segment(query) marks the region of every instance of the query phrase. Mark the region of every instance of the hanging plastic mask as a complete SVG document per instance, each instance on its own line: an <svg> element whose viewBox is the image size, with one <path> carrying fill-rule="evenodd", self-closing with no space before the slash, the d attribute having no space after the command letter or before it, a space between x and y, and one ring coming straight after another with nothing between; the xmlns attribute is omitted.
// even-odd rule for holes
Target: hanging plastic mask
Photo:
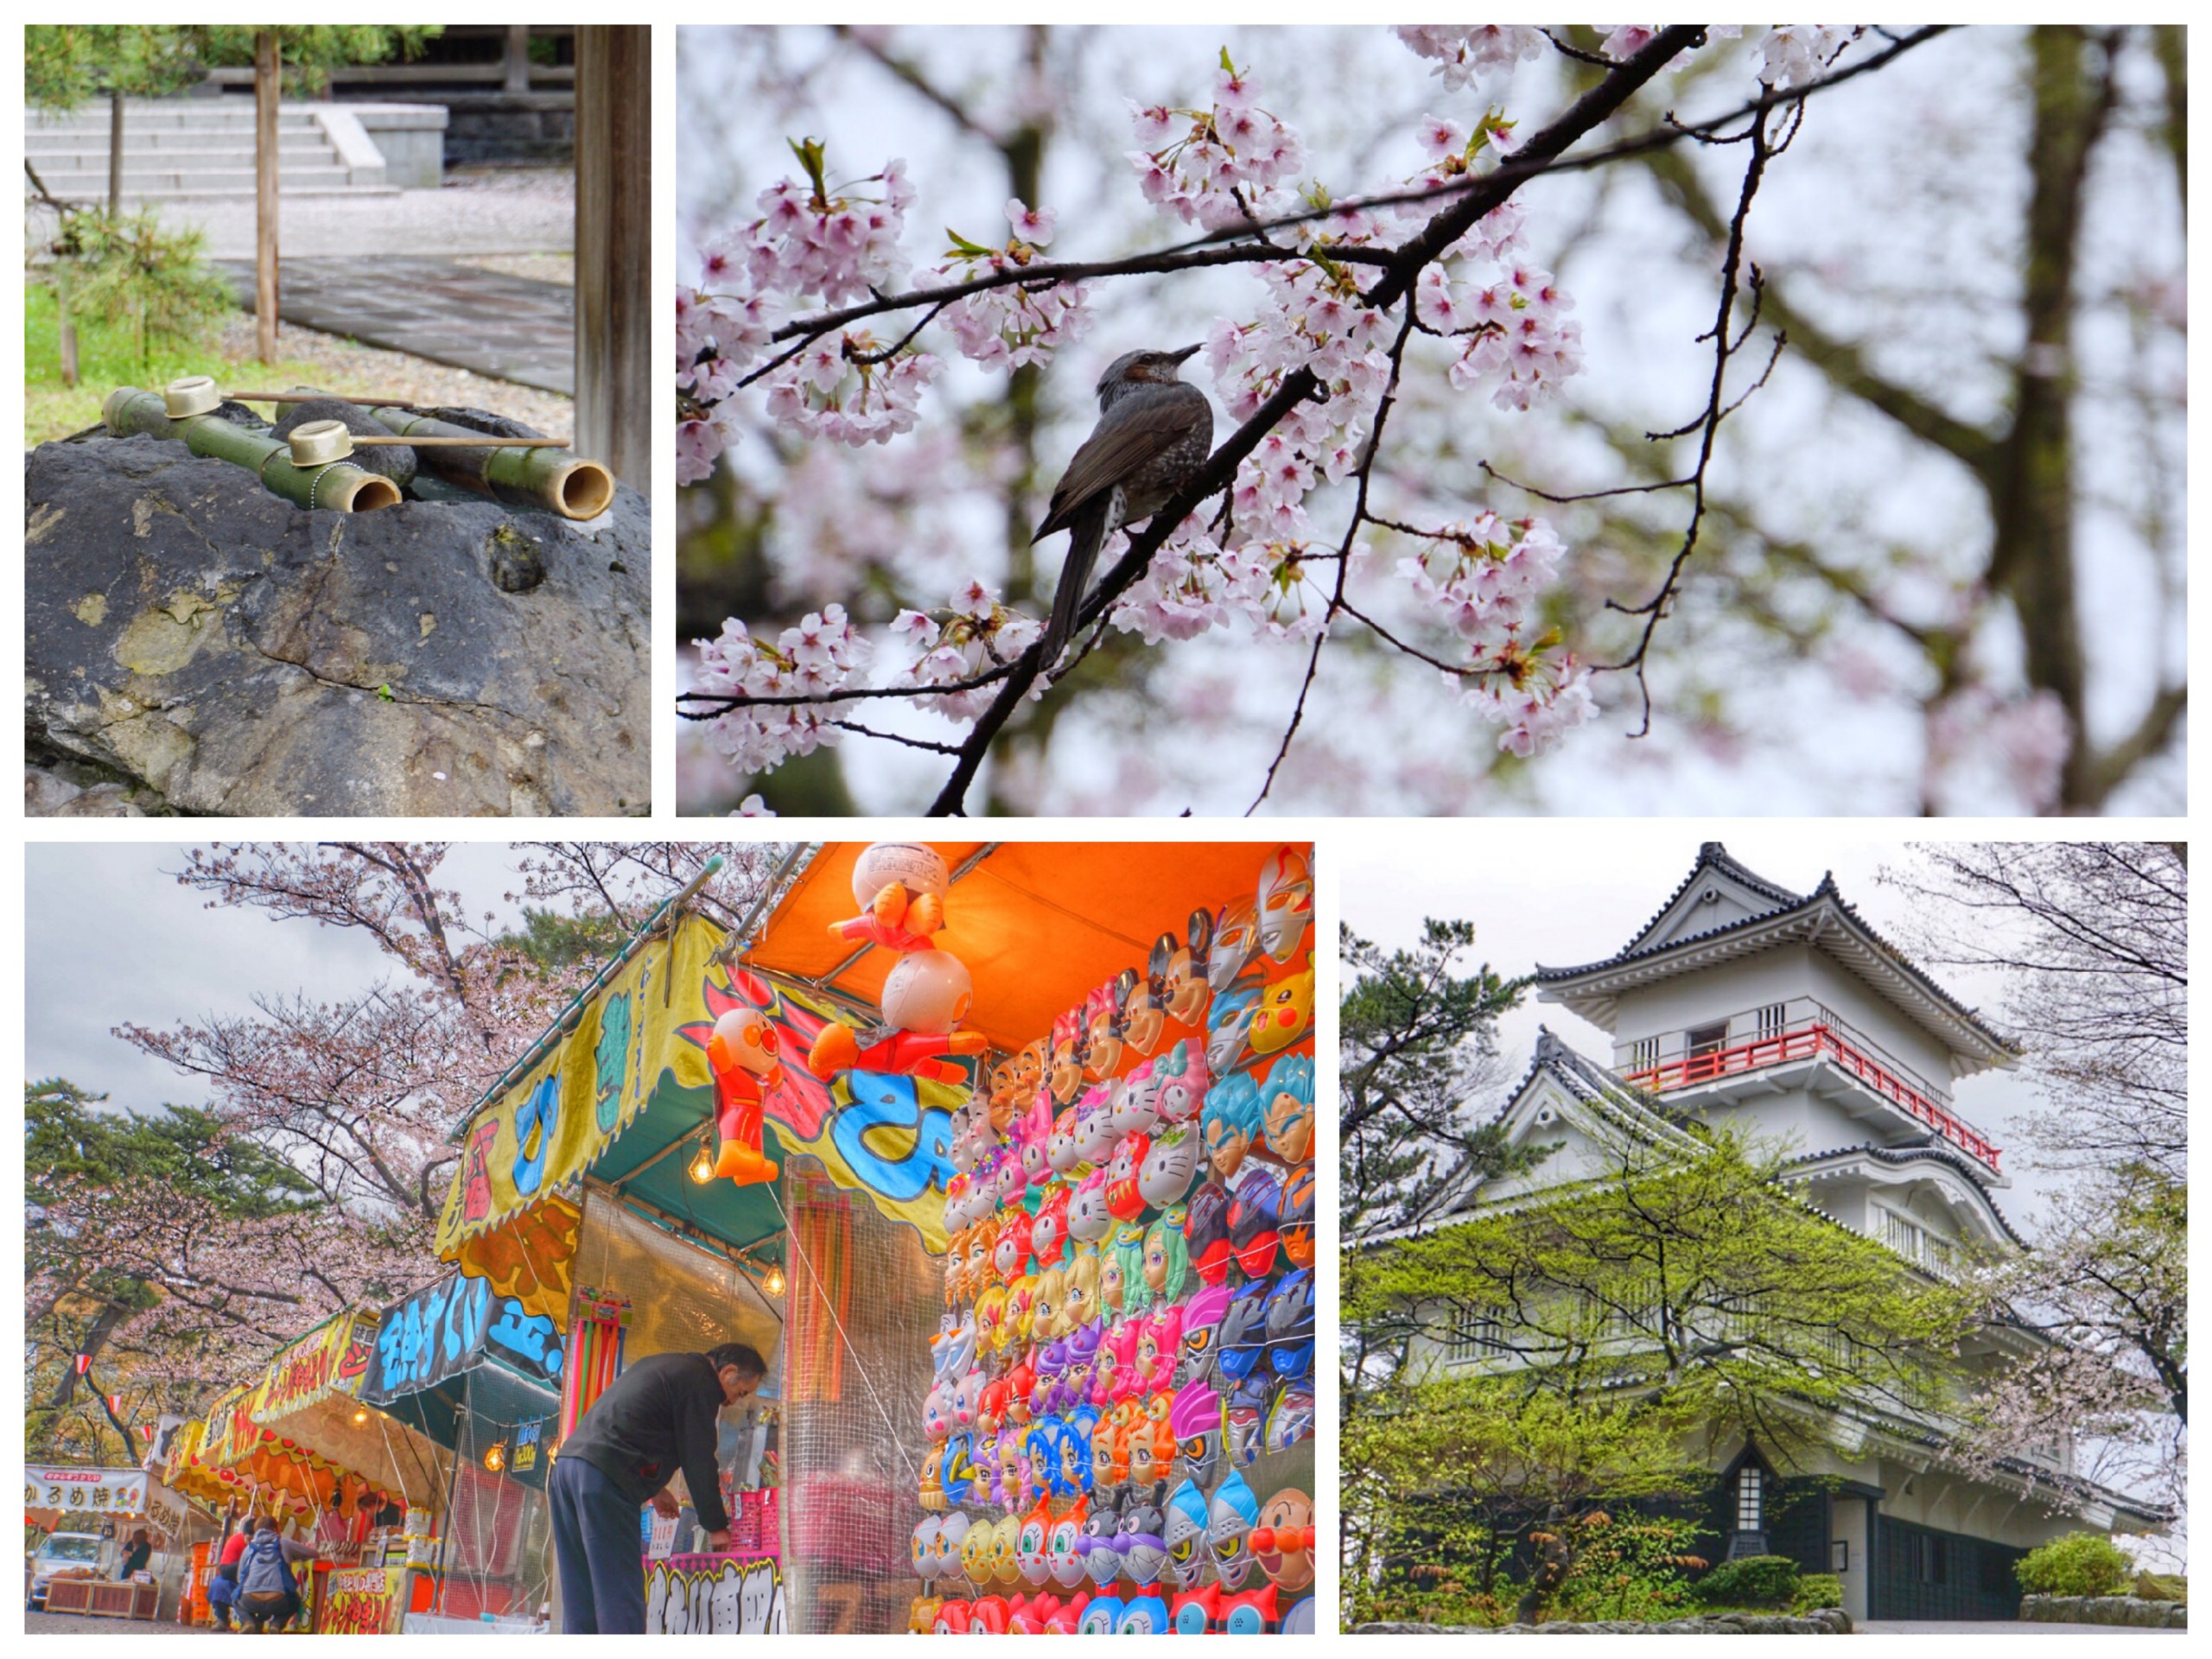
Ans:
<svg viewBox="0 0 2212 1659"><path fill-rule="evenodd" d="M1116 1633L1120 1635L1169 1634L1170 1618L1166 1601L1156 1594L1145 1594L1128 1599L1124 1604L1116 1626Z"/></svg>
<svg viewBox="0 0 2212 1659"><path fill-rule="evenodd" d="M1314 1313L1313 1274L1302 1269L1285 1276L1268 1300L1266 1323L1270 1363L1276 1375L1288 1378L1311 1377L1314 1357Z"/></svg>
<svg viewBox="0 0 2212 1659"><path fill-rule="evenodd" d="M1257 893L1258 925L1262 949L1276 963L1286 963L1292 959L1313 920L1313 881L1306 854L1297 847L1283 846L1269 855L1260 874Z"/></svg>
<svg viewBox="0 0 2212 1659"><path fill-rule="evenodd" d="M1081 1245L1099 1245L1108 1236L1116 1219L1106 1198L1107 1171L1103 1166L1086 1174L1070 1197L1066 1224L1069 1236Z"/></svg>
<svg viewBox="0 0 2212 1659"><path fill-rule="evenodd" d="M1154 1063L1155 1076L1157 1119L1170 1123L1185 1122L1199 1116L1211 1079L1204 1045L1185 1039L1178 1041L1167 1054Z"/></svg>
<svg viewBox="0 0 2212 1659"><path fill-rule="evenodd" d="M1180 1203L1191 1188L1200 1163L1198 1136L1187 1123L1162 1128L1154 1137L1138 1176L1139 1191L1147 1205L1161 1211Z"/></svg>
<svg viewBox="0 0 2212 1659"><path fill-rule="evenodd" d="M1040 1267L1058 1266L1063 1262L1072 1193L1065 1185L1056 1184L1051 1186L1031 1225L1030 1249Z"/></svg>
<svg viewBox="0 0 2212 1659"><path fill-rule="evenodd" d="M1126 1047L1141 1057L1153 1053L1166 1029L1165 984L1148 971L1133 969L1123 970L1131 985L1123 1008L1123 1039Z"/></svg>
<svg viewBox="0 0 2212 1659"><path fill-rule="evenodd" d="M1283 1253L1294 1268L1310 1268L1315 1264L1314 1211L1316 1185L1314 1166L1307 1162L1290 1171L1284 1179L1281 1200L1281 1241Z"/></svg>
<svg viewBox="0 0 2212 1659"><path fill-rule="evenodd" d="M1139 1502L1128 1507L1121 1516L1116 1541L1123 1575L1141 1589L1148 1590L1158 1584L1166 1568L1165 1517L1160 1509L1153 1502Z"/></svg>
<svg viewBox="0 0 2212 1659"><path fill-rule="evenodd" d="M1215 1077L1226 1076L1236 1065L1247 1048L1253 1012L1258 1007L1266 986L1256 974L1235 982L1230 988L1216 995L1209 1011L1205 1051L1208 1066Z"/></svg>
<svg viewBox="0 0 2212 1659"><path fill-rule="evenodd" d="M1124 1042L1123 1030L1128 999L1137 980L1133 973L1127 973L1095 989L1085 1001L1082 1065L1084 1076L1094 1084L1109 1077L1120 1065Z"/></svg>
<svg viewBox="0 0 2212 1659"><path fill-rule="evenodd" d="M1225 1183L1236 1174L1248 1154L1259 1140L1262 1121L1259 1090L1249 1074L1240 1072L1225 1077L1207 1092L1201 1124L1205 1153L1215 1178Z"/></svg>
<svg viewBox="0 0 2212 1659"><path fill-rule="evenodd" d="M1071 1009L1063 1013L1054 1022L1052 1033L1047 1082L1052 1100L1063 1105L1073 1103L1083 1084L1082 1049L1083 1025L1081 1009Z"/></svg>
<svg viewBox="0 0 2212 1659"><path fill-rule="evenodd" d="M1075 1107L1075 1149L1081 1162L1094 1166L1103 1165L1109 1158L1118 1135L1113 1128L1112 1109L1117 1090L1123 1086L1122 1079L1112 1084L1097 1085L1085 1091Z"/></svg>
<svg viewBox="0 0 2212 1659"><path fill-rule="evenodd" d="M1189 918L1186 940L1178 941L1173 934L1163 933L1154 945L1151 959L1153 978L1162 986L1166 1016L1179 1025L1191 1027L1198 1022L1211 993L1207 980L1207 965L1213 942L1214 919L1210 909L1194 911Z"/></svg>
<svg viewBox="0 0 2212 1659"><path fill-rule="evenodd" d="M1167 1572L1171 1582L1179 1589L1191 1589L1211 1573L1208 1544L1209 1511L1203 1491L1187 1478L1176 1488L1165 1506L1165 1541Z"/></svg>
<svg viewBox="0 0 2212 1659"><path fill-rule="evenodd" d="M911 1543L911 1560L914 1574L926 1581L934 1578L941 1563L938 1545L944 1523L941 1516L925 1516L913 1529Z"/></svg>
<svg viewBox="0 0 2212 1659"><path fill-rule="evenodd" d="M1310 953L1307 969L1268 985L1251 1010L1247 1040L1254 1053L1263 1056L1281 1052L1303 1038L1313 1027L1315 976Z"/></svg>
<svg viewBox="0 0 2212 1659"><path fill-rule="evenodd" d="M1178 1365L1173 1379L1178 1389L1194 1379L1212 1374L1219 1325L1233 1295L1226 1285L1207 1286L1189 1298L1185 1304Z"/></svg>
<svg viewBox="0 0 2212 1659"><path fill-rule="evenodd" d="M1262 1103L1262 1135L1268 1151L1283 1164L1294 1166L1308 1162L1312 1157L1315 1083L1314 1062L1311 1055L1287 1055L1276 1062L1259 1090Z"/></svg>
<svg viewBox="0 0 2212 1659"><path fill-rule="evenodd" d="M1257 1521L1258 1502L1240 1472L1231 1474L1214 1492L1210 1507L1210 1541L1216 1571L1224 1589L1240 1590L1255 1567L1248 1548L1249 1531Z"/></svg>
<svg viewBox="0 0 2212 1659"><path fill-rule="evenodd" d="M1310 1381L1286 1380L1277 1389L1268 1409L1262 1440L1263 1448L1269 1452L1283 1452L1313 1436L1315 1421L1314 1396Z"/></svg>
<svg viewBox="0 0 2212 1659"><path fill-rule="evenodd" d="M1224 1456L1222 1403L1209 1377L1202 1376L1185 1384L1174 1393L1169 1422L1177 1443L1176 1471L1202 1487L1211 1486L1220 1472Z"/></svg>
<svg viewBox="0 0 2212 1659"><path fill-rule="evenodd" d="M1249 1279L1262 1278L1273 1272L1280 1236L1279 1223L1281 1198L1281 1173L1253 1159L1246 1163L1232 1184L1229 1219L1231 1249L1242 1273Z"/></svg>
<svg viewBox="0 0 2212 1659"><path fill-rule="evenodd" d="M1113 1084L1109 1095L1109 1127L1116 1139L1133 1134L1151 1132L1157 1122L1160 1081L1157 1061L1147 1060Z"/></svg>
<svg viewBox="0 0 2212 1659"><path fill-rule="evenodd" d="M1143 1213L1146 1205L1137 1184L1137 1177L1150 1147L1149 1136L1137 1132L1124 1136L1116 1144L1108 1171L1106 1198L1109 1209L1118 1219L1133 1222Z"/></svg>
<svg viewBox="0 0 2212 1659"><path fill-rule="evenodd" d="M1047 1570L1052 1581L1065 1590L1075 1590L1087 1582L1082 1545L1084 1525L1090 1511L1089 1499L1079 1499L1073 1508L1051 1522L1046 1549Z"/></svg>
<svg viewBox="0 0 2212 1659"><path fill-rule="evenodd" d="M1208 983L1217 997L1247 972L1258 948L1257 910L1255 899L1246 899L1226 907L1216 917L1206 967Z"/></svg>
<svg viewBox="0 0 2212 1659"><path fill-rule="evenodd" d="M1227 1217L1230 1199L1225 1186L1210 1180L1198 1186L1189 1198L1185 1235L1192 1268L1203 1283L1210 1287L1224 1284L1232 1259Z"/></svg>

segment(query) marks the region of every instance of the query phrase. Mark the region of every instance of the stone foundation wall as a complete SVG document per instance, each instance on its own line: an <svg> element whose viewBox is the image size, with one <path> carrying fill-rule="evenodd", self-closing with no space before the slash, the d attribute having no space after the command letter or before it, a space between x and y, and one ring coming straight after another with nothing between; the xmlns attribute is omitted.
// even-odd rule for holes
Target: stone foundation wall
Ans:
<svg viewBox="0 0 2212 1659"><path fill-rule="evenodd" d="M1846 1634L1853 1630L1849 1617L1840 1609L1825 1609L1802 1615L1719 1614L1650 1623L1622 1621L1582 1622L1562 1621L1535 1626L1517 1624L1497 1628L1439 1625L1411 1623L1374 1623L1355 1627L1354 1634Z"/></svg>
<svg viewBox="0 0 2212 1659"><path fill-rule="evenodd" d="M2153 1601L2133 1597L2063 1597L2030 1595L2023 1599L2019 1618L2025 1622L2083 1624L2159 1628L2187 1628L2185 1603Z"/></svg>

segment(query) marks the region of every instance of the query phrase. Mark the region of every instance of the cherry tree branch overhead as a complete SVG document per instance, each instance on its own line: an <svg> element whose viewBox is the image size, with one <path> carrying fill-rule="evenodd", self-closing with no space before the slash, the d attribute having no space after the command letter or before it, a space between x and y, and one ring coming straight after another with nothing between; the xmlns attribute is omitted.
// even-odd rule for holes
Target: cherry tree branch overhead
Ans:
<svg viewBox="0 0 2212 1659"><path fill-rule="evenodd" d="M785 110L785 176L758 188L765 122L731 115L726 156L687 154L683 194L700 278L677 296L685 683L684 806L804 810L1462 810L1513 801L1584 810L1590 789L1696 777L1713 803L1785 808L1764 771L1797 746L1780 721L1834 701L1840 675L1882 681L1847 755L1882 778L1889 809L2037 810L2174 785L2186 694L2177 652L2110 664L2086 600L2068 649L2014 650L2027 584L1896 550L1870 574L1864 535L1842 548L1772 525L1774 504L1858 457L1803 448L1808 413L1856 390L1790 350L1806 200L1837 188L1831 154L1904 95L1886 87L1929 54L2017 52L2022 35L1938 29L1624 27L1605 33L1496 27L1341 34L1325 75L1305 37L1243 30L1202 70L1182 33L1024 30L1013 61L952 77L925 35L688 30L684 63L767 66L816 101ZM1073 629L1045 660L1052 537L1028 545L1055 459L1080 446L1089 378L1119 351L1175 350L1197 337L1187 373L1231 419L1227 436L1107 531L1103 557L1067 556ZM1729 190L1707 264L1666 223L1685 179L1700 202ZM979 233L963 156L1004 166L1006 236ZM2133 531L2149 573L2168 581L2172 503L2146 499ZM1630 225L1668 282L1590 251ZM917 270L911 247L924 215L954 221L938 263ZM2091 98L2085 152L2120 143ZM2174 446L2163 407L2144 406L2156 460ZM1788 697L1754 690L1780 650ZM2101 84L2130 84L2115 30ZM1900 714L1922 722L1916 741L1876 734ZM1683 397L1688 347L1706 354L1694 398ZM1196 230L1162 245L1144 216ZM1949 486L1923 461L1931 500Z"/></svg>

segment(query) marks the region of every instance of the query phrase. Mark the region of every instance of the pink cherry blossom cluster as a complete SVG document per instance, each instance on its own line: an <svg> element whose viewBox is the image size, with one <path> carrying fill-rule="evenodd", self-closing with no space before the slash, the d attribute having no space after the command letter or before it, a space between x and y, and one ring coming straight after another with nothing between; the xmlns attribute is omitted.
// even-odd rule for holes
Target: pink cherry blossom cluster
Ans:
<svg viewBox="0 0 2212 1659"><path fill-rule="evenodd" d="M1256 105L1257 82L1249 72L1236 69L1224 49L1213 79L1213 100L1205 110L1129 105L1139 149L1127 153L1146 200L1160 210L1211 230L1241 225L1288 205L1276 188L1295 175L1304 159L1303 142L1294 130Z"/></svg>
<svg viewBox="0 0 2212 1659"><path fill-rule="evenodd" d="M774 420L804 435L833 439L854 446L884 442L916 425L920 392L943 372L943 360L928 353L901 349L886 357L887 346L863 328L819 338L765 378L767 411Z"/></svg>
<svg viewBox="0 0 2212 1659"><path fill-rule="evenodd" d="M910 264L900 246L906 209L915 198L903 160L893 159L879 175L839 188L852 194L832 195L823 180L822 147L810 143L796 146L810 175L807 182L785 178L760 194L760 218L739 229L734 238L753 289L760 294L779 293L796 299L815 295L830 306L865 301L874 291L898 288ZM864 193L869 185L880 185L880 194Z"/></svg>
<svg viewBox="0 0 2212 1659"><path fill-rule="evenodd" d="M1470 522L1448 524L1427 539L1421 552L1400 561L1397 572L1469 648L1467 671L1449 677L1449 683L1490 721L1503 728L1499 748L1525 758L1594 715L1596 706L1588 688L1588 673L1568 654L1558 653L1556 633L1539 629L1538 602L1554 579L1565 549L1549 524L1537 517L1509 521L1485 512Z"/></svg>
<svg viewBox="0 0 2212 1659"><path fill-rule="evenodd" d="M1440 78L1447 90L1454 91L1510 74L1518 62L1541 56L1548 43L1542 30L1533 26L1398 26L1395 31L1402 41L1419 56L1435 61L1432 73Z"/></svg>
<svg viewBox="0 0 2212 1659"><path fill-rule="evenodd" d="M728 620L719 638L694 642L698 652L696 690L711 695L795 696L826 696L849 687L871 658L874 647L855 629L841 605L830 604L783 632L774 645L753 636L741 620ZM834 722L849 711L847 705L827 702L790 705L739 705L708 723L709 740L742 771L760 772L836 741L842 734Z"/></svg>
<svg viewBox="0 0 2212 1659"><path fill-rule="evenodd" d="M1043 632L1043 625L1035 619L1002 604L984 583L973 579L940 617L912 610L901 611L890 627L918 654L906 675L916 684L948 684L969 680L989 669L1017 658ZM922 700L922 705L955 718L974 718L984 711L995 694L995 686L986 686Z"/></svg>
<svg viewBox="0 0 2212 1659"><path fill-rule="evenodd" d="M987 367L1009 372L1026 364L1044 365L1056 348L1080 339L1090 322L1087 293L1082 283L1046 283L1037 286L1011 285L970 295L949 305L939 318L953 331L963 355ZM1012 198L1004 209L1014 234L1003 249L986 248L957 238L945 262L929 275L952 287L1028 265L1053 237L1057 215L1052 209L1031 207Z"/></svg>
<svg viewBox="0 0 2212 1659"><path fill-rule="evenodd" d="M1224 548L1196 517L1184 521L1155 554L1143 575L1123 592L1109 616L1112 626L1140 636L1148 645L1187 640L1242 618L1261 636L1280 639L1310 638L1324 626L1328 601L1308 572L1308 544L1303 540L1257 538ZM1101 558L1110 563L1126 549L1127 536L1118 531L1108 542Z"/></svg>

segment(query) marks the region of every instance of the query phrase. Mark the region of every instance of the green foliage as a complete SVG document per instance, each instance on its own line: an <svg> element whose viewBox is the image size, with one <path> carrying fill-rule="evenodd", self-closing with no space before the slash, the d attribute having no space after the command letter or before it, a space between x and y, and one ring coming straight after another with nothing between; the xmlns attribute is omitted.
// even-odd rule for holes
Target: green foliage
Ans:
<svg viewBox="0 0 2212 1659"><path fill-rule="evenodd" d="M1470 1171L1497 1174L1527 1166L1542 1155L1541 1150L1517 1155L1507 1148L1495 1127L1470 1121L1466 1102L1469 1075L1493 1055L1496 1020L1518 1004L1528 981L1503 979L1484 965L1468 976L1457 971L1459 958L1474 945L1472 924L1429 918L1419 946L1388 952L1344 929L1340 949L1349 973L1340 1000L1340 1149L1343 1225L1347 1235L1420 1217L1446 1176Z"/></svg>
<svg viewBox="0 0 2212 1659"><path fill-rule="evenodd" d="M1675 1517L1612 1515L1601 1510L1586 1515L1566 1529L1573 1553L1571 1570L1554 1602L1550 1618L1580 1621L1659 1621L1681 1617L1696 1611L1699 1598L1687 1574L1704 1563L1697 1550L1701 1534L1694 1521Z"/></svg>
<svg viewBox="0 0 2212 1659"><path fill-rule="evenodd" d="M1816 1573L1802 1576L1790 1605L1790 1611L1799 1614L1830 1608L1840 1608L1843 1605L1840 1577L1832 1574Z"/></svg>
<svg viewBox="0 0 2212 1659"><path fill-rule="evenodd" d="M1790 1558L1763 1554L1725 1561L1715 1566L1697 1585L1699 1597L1707 1606L1734 1608L1780 1608L1791 1605L1799 1590L1799 1567Z"/></svg>
<svg viewBox="0 0 2212 1659"><path fill-rule="evenodd" d="M2133 1560L2107 1536L2097 1534L2076 1532L2032 1550L2015 1566L2016 1575L2023 1589L2029 1593L2067 1597L2117 1596L2126 1589L2134 1571Z"/></svg>
<svg viewBox="0 0 2212 1659"><path fill-rule="evenodd" d="M378 64L393 58L411 59L420 56L427 41L442 33L442 27L316 24L279 26L276 29L285 92L289 96L320 92L334 67ZM211 67L251 66L256 61L256 38L263 30L253 26L211 26L194 29L203 60Z"/></svg>
<svg viewBox="0 0 2212 1659"><path fill-rule="evenodd" d="M97 320L129 334L136 340L137 372L149 369L156 354L204 348L233 299L226 282L200 258L206 233L194 227L164 230L156 210L149 207L117 216L98 209L71 215L57 251L68 264L68 303L73 320Z"/></svg>
<svg viewBox="0 0 2212 1659"><path fill-rule="evenodd" d="M119 92L127 97L156 97L179 91L200 79L205 72L194 51L196 29L162 25L93 26L46 25L24 27L26 103L32 107L67 112L99 93Z"/></svg>
<svg viewBox="0 0 2212 1659"><path fill-rule="evenodd" d="M504 935L498 941L503 947L516 950L541 969L559 969L581 963L596 963L611 956L626 940L628 931L621 918L611 913L569 915L526 906L524 910L524 927L521 932Z"/></svg>
<svg viewBox="0 0 2212 1659"><path fill-rule="evenodd" d="M2137 1573L2132 1592L2139 1599L2164 1602L2187 1602L2187 1580L2183 1574L2161 1574L2145 1570Z"/></svg>

